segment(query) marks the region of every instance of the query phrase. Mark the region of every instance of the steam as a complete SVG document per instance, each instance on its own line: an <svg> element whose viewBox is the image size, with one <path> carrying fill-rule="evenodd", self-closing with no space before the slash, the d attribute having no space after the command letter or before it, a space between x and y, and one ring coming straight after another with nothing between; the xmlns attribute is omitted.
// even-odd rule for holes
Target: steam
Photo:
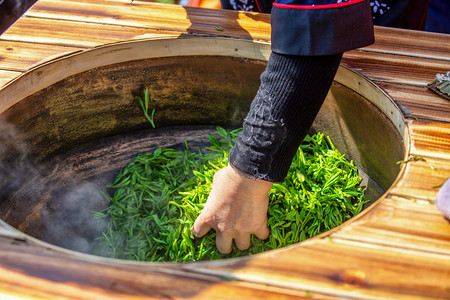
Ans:
<svg viewBox="0 0 450 300"><path fill-rule="evenodd" d="M45 161L35 159L28 148L27 139L12 125L0 120L0 218L22 232L52 244L76 251L109 255L108 251L101 249L101 243L97 246L97 238L106 230L110 219L94 217L94 212L100 212L108 206L109 202L103 194L107 186L113 182L120 168L132 161L137 154L149 152L157 147L185 148L185 140L189 140L189 145L192 149L201 148L208 143L208 134L215 131L215 126L185 126L146 130L115 135L85 143Z"/></svg>
<svg viewBox="0 0 450 300"><path fill-rule="evenodd" d="M99 211L106 206L107 202L101 192L106 187L106 181L95 177L87 178L82 178L84 172L78 173L76 168L72 168L64 159L55 159L44 163L35 161L30 155L26 144L17 129L8 122L0 120L0 218L20 231L52 244L76 251L91 253L95 245L96 239L106 227L108 221L93 217L93 212Z"/></svg>
<svg viewBox="0 0 450 300"><path fill-rule="evenodd" d="M87 253L91 253L95 247L95 240L101 233L107 225L106 219L94 218L93 212L98 211L99 207L98 203L104 202L104 197L101 193L102 186L94 182L83 182L71 187L58 197L57 201L53 201L52 206L41 210L42 224L46 229L43 235L43 239L60 246L73 250Z"/></svg>
<svg viewBox="0 0 450 300"><path fill-rule="evenodd" d="M4 200L13 190L17 190L30 176L33 177L38 171L36 167L31 164L27 157L26 146L13 126L5 121L0 120L0 200L0 206Z"/></svg>

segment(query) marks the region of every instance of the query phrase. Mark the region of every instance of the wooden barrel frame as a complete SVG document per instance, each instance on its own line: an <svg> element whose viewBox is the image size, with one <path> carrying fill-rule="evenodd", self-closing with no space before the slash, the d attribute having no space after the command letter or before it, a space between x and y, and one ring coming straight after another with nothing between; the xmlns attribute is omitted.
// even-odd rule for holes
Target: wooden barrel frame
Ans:
<svg viewBox="0 0 450 300"><path fill-rule="evenodd" d="M149 39L136 40L100 46L93 49L74 53L45 62L33 68L9 83L0 90L0 114L4 112L25 98L61 80L61 71L67 77L98 67L130 61L130 56L134 60L162 57L199 55L203 56L212 55L234 57L267 61L270 54L270 43L237 39L213 37L161 37ZM52 257L62 264L49 267L49 269L62 271L67 281L78 283L81 277L74 279L67 274L75 269L82 276L83 271L77 268L77 264L86 268L92 266L98 268L100 276L107 280L103 283L95 281L88 286L93 289L85 290L83 295L96 295L109 284L123 280L115 276L120 273L129 276L134 272L149 281L145 282L138 280L131 285L136 288L138 283L143 287L168 287L171 280L179 280L174 289L185 289L184 284L192 281L196 282L190 290L196 285L210 286L219 283L225 287L224 280L239 279L241 275L233 275L228 271L221 271L221 267L245 266L253 257L215 262L206 262L182 265L136 263L111 259L94 257L53 246L22 233L0 220L0 236L12 238L28 245L28 250L24 252L31 257ZM341 66L334 80L356 92L374 104L390 121L401 136L405 150L404 158L409 156L409 134L403 114L391 98L367 78L351 70ZM364 217L370 210L377 206L376 203L362 213L334 229L300 244L258 255L258 257L276 258L305 244L310 245L321 241L332 233L352 225L353 222ZM279 285L280 289L289 288L289 283ZM240 286L240 290L245 295L246 286ZM69 262L66 270L63 261ZM120 293L127 295L127 291L121 290ZM120 270L116 275L114 269ZM270 293L277 294L277 290ZM310 290L305 286L305 290Z"/></svg>

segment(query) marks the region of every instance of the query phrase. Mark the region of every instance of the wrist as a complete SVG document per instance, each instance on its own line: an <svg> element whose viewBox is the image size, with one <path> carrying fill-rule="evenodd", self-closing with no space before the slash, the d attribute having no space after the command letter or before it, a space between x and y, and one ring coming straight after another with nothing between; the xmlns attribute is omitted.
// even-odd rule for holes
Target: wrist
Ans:
<svg viewBox="0 0 450 300"><path fill-rule="evenodd" d="M229 163L227 167L225 167L229 169L229 174L231 177L230 179L234 182L238 184L243 184L250 188L254 189L255 190L260 191L265 194L269 192L273 185L273 182L268 181L261 179L259 179L243 172L235 167L230 163Z"/></svg>

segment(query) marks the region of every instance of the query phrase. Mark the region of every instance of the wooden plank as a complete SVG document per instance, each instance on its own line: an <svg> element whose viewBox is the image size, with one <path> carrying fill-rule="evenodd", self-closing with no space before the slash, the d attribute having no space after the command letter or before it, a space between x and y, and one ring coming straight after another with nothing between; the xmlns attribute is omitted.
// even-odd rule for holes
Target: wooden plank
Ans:
<svg viewBox="0 0 450 300"><path fill-rule="evenodd" d="M424 252L445 255L449 255L450 251L450 240L437 239L426 236L419 236L401 231L395 231L390 228L371 227L371 223L365 224L365 222L358 222L357 224L353 224L344 228L331 235L331 238L352 241L356 241L360 243L370 244L401 249L404 249L410 251Z"/></svg>
<svg viewBox="0 0 450 300"><path fill-rule="evenodd" d="M431 59L412 57L394 55L390 54L376 53L372 53L369 55L363 51L355 50L344 53L342 64L358 72L362 73L377 83L380 82L385 82L425 86L435 78L436 73L446 73L450 68L450 61L443 61Z"/></svg>
<svg viewBox="0 0 450 300"><path fill-rule="evenodd" d="M129 27L99 24L49 19L37 19L25 17L17 21L16 24L2 35L2 39L11 42L15 41L20 42L27 42L31 50L40 47L44 50L46 48L50 51L57 53L58 51L63 52L63 47L68 47L80 49L85 49L104 44L137 38L141 38L145 34L156 34L160 35L169 34L168 32L164 32L142 28ZM51 44L51 49L46 45ZM45 44L40 46L37 44Z"/></svg>
<svg viewBox="0 0 450 300"><path fill-rule="evenodd" d="M435 198L438 190L437 186L443 183L450 175L450 167L447 160L443 159L428 157L421 157L417 158L425 160L415 160L411 157L411 161L406 164L404 172L401 177L391 189L390 194L405 197L411 199L433 201Z"/></svg>
<svg viewBox="0 0 450 300"><path fill-rule="evenodd" d="M253 283L228 281L216 276L207 276L178 270L180 265L165 266L160 264L130 264L98 259L94 260L90 257L82 256L70 256L66 254L43 249L39 249L17 241L8 243L6 239L0 239L0 294L14 295L36 299L158 299L164 298L175 299L212 299L216 298L225 299L298 299L305 295L305 291L299 291Z"/></svg>
<svg viewBox="0 0 450 300"><path fill-rule="evenodd" d="M200 8L172 6L170 15L164 14L165 10L159 10L157 5L143 1L135 1L131 3L127 1L94 1L90 0L76 1L57 1L41 0L27 15L31 16L49 18L58 18L134 26L138 26L150 22L154 26L163 26L150 21L154 18L165 21L156 23L170 24L170 28L174 28L174 24L187 17L193 25L176 28L183 31L198 32L216 34L215 25L219 25L225 30L220 34L229 34L270 40L270 15L249 13L240 13L222 10L211 10ZM370 51L375 51L385 53L450 60L449 50L450 44L446 35L424 32L375 26L376 44L363 49ZM152 12L146 14L144 20L134 8L144 8L148 5L152 5ZM98 9L88 9L93 4L108 8L107 13L98 14ZM125 18L118 10L127 9ZM415 46L408 42L412 39L416 41ZM254 27L254 20L258 21L258 27ZM244 27L244 31L238 27ZM90 4L87 8L85 4Z"/></svg>
<svg viewBox="0 0 450 300"><path fill-rule="evenodd" d="M449 148L450 150L450 124L423 122L425 121L409 121L409 125L411 144L409 156L406 160L408 161L405 165L405 169L401 177L390 190L391 194L405 197L413 199L419 199L433 201L439 189L435 187L443 183L450 175L450 166L449 162L450 156Z"/></svg>
<svg viewBox="0 0 450 300"><path fill-rule="evenodd" d="M7 83L13 79L17 77L23 73L21 72L5 70L0 69L0 88Z"/></svg>
<svg viewBox="0 0 450 300"><path fill-rule="evenodd" d="M427 299L440 298L444 299L450 297L449 281L450 271L450 259L448 255L427 254L417 251L407 251L380 245L376 245L327 238L308 242L286 249L255 256L247 260L224 261L206 265L188 265L184 267L191 271L206 274L228 276L237 280L244 280L294 289L309 289L313 294L317 291L326 294L330 294L347 299L371 299L375 298L392 299Z"/></svg>
<svg viewBox="0 0 450 300"><path fill-rule="evenodd" d="M422 31L416 31L390 27L375 26L375 43L363 49L366 51L390 54L401 55L412 57L427 58L450 61L450 40L447 34L441 34ZM410 42L414 40L414 44Z"/></svg>
<svg viewBox="0 0 450 300"><path fill-rule="evenodd" d="M427 120L437 122L448 122L450 119L450 114L449 101L441 97L426 87L422 87L390 83L378 82L377 85L385 91L401 106L404 116L409 118Z"/></svg>
<svg viewBox="0 0 450 300"><path fill-rule="evenodd" d="M431 203L427 201L414 201L403 197L393 196L389 196L381 201L374 209L368 211L363 218L358 220L363 226L382 230L396 234L403 234L403 238L406 240L413 236L418 239L424 238L431 240L439 241L440 245L445 245L444 252L445 256L450 256L449 245L450 247L450 223L445 218L443 214ZM384 243L383 238L380 236L380 241L372 244ZM402 248L404 244L398 244L396 247ZM355 223L354 232L359 230ZM428 255L425 251L422 256L426 257Z"/></svg>
<svg viewBox="0 0 450 300"><path fill-rule="evenodd" d="M79 50L81 48L52 45L54 46L50 47L46 45L34 43L28 43L0 40L0 57L2 57L0 69L8 71L16 71L12 74L21 74L17 72L25 72L33 66L41 61L51 59L55 57L74 52Z"/></svg>
<svg viewBox="0 0 450 300"><path fill-rule="evenodd" d="M424 158L430 157L439 158L445 160L447 164L450 159L450 123L445 124L443 123L433 123L417 120L412 120L409 125L412 141L411 155L423 156Z"/></svg>
<svg viewBox="0 0 450 300"><path fill-rule="evenodd" d="M69 20L101 24L116 25L190 33L202 33L267 40L270 40L270 15L247 12L241 13L236 11L198 8L136 1L132 3L128 1L94 1L90 0L80 1L69 1L41 0L25 15L30 17L50 19ZM223 31L217 31L216 26L220 26Z"/></svg>

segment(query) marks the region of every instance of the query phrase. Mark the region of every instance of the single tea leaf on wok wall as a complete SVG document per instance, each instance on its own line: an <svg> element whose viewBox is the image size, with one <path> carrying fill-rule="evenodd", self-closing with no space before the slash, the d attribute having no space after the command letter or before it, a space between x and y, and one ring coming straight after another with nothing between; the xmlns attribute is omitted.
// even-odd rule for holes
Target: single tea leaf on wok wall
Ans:
<svg viewBox="0 0 450 300"><path fill-rule="evenodd" d="M114 189L113 196L106 196L110 203L109 207L95 216L109 218L109 226L99 239L95 254L105 256L130 260L164 262L183 262L216 259L249 255L290 245L299 242L335 227L360 212L365 203L363 190L357 168L336 149L329 138L320 133L306 137L296 153L285 181L274 184L269 194L268 223L271 233L268 239L263 241L252 236L252 248L242 252L235 247L230 255L219 254L215 245L215 233L212 229L204 238L195 238L191 230L195 220L200 213L210 192L214 173L228 164L228 155L237 137L239 130L228 130L218 127L216 134L209 136L211 145L204 150L190 150L187 141L184 151L157 148L153 152L139 155L119 173L110 188Z"/></svg>

